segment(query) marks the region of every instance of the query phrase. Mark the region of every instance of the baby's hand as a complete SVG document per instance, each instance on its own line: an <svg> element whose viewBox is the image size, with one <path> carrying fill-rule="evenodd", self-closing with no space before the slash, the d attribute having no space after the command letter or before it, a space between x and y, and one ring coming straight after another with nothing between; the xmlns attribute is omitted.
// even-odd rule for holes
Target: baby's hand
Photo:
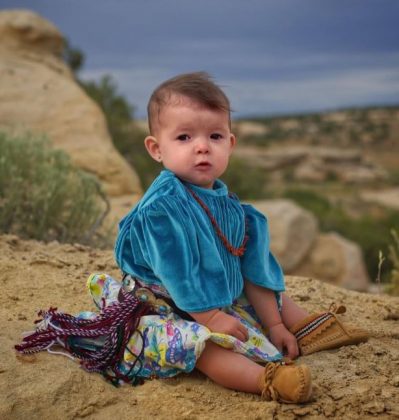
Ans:
<svg viewBox="0 0 399 420"><path fill-rule="evenodd" d="M244 325L238 320L232 316L219 310L214 313L210 319L206 322L205 326L214 332L221 333L233 336L243 342L248 341L248 332Z"/></svg>
<svg viewBox="0 0 399 420"><path fill-rule="evenodd" d="M269 329L269 335L272 342L280 352L285 354L291 359L295 359L299 354L298 346L297 341L294 335L287 330L283 323L279 323Z"/></svg>

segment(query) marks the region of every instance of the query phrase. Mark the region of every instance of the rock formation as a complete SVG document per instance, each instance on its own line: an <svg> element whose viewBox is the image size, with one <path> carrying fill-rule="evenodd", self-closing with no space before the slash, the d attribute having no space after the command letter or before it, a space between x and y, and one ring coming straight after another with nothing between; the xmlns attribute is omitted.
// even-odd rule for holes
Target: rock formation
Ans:
<svg viewBox="0 0 399 420"><path fill-rule="evenodd" d="M309 253L295 270L295 274L315 277L348 289L360 291L367 291L370 285L369 279L360 247L351 241L334 232L324 234L320 234Z"/></svg>
<svg viewBox="0 0 399 420"><path fill-rule="evenodd" d="M344 150L330 147L318 146L298 146L265 148L252 146L244 146L238 147L237 154L243 159L250 160L252 164L265 169L270 172L274 179L281 178L283 170L292 170L294 180L318 183L333 178L347 184L363 184L387 179L387 174L385 170L378 166L366 160L362 155L361 151L357 150Z"/></svg>
<svg viewBox="0 0 399 420"><path fill-rule="evenodd" d="M303 209L290 200L282 200L264 200L254 203L255 207L260 211L268 218L269 224L271 244L271 248L273 252L286 272L291 272L305 257L315 242L318 232L318 226L316 218L309 212Z"/></svg>
<svg viewBox="0 0 399 420"><path fill-rule="evenodd" d="M106 193L111 196L132 195L141 193L139 181L135 172L115 149L111 140L102 111L85 93L78 84L70 70L61 59L64 43L63 37L54 25L33 12L25 10L0 11L0 130L11 132L28 132L46 135L55 147L62 149L68 153L76 165L98 176L104 186Z"/></svg>
<svg viewBox="0 0 399 420"><path fill-rule="evenodd" d="M290 200L264 200L253 203L268 219L272 251L279 261L285 273L313 277L349 289L360 291L367 291L370 286L370 280L367 273L361 249L357 244L334 232L323 234L319 232L316 217Z"/></svg>

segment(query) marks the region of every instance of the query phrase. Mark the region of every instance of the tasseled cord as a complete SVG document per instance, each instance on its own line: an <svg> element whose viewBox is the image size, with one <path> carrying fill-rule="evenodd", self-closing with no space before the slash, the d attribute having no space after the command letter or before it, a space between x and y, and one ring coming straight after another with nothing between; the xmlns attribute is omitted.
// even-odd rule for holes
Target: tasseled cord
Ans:
<svg viewBox="0 0 399 420"><path fill-rule="evenodd" d="M119 302L106 307L93 319L80 319L71 315L56 311L56 308L51 308L47 311L41 311L37 314L43 318L35 323L40 323L37 329L31 334L23 338L22 343L14 347L17 351L24 354L30 354L49 349L54 345L58 344L65 348L67 352L79 359L82 367L87 371L100 373L108 380L116 386L122 381L135 385L140 382L137 376L142 366L133 375L131 374L137 363L141 365L141 358L143 352L144 340L142 340L143 346L139 355L133 355L137 358L128 373L122 373L118 368L118 363L122 360L125 349L131 336L136 330L142 316L150 312L150 305L141 301L131 293L126 292L122 287L119 297ZM104 338L104 343L89 349L79 346L79 338L86 339L100 338Z"/></svg>

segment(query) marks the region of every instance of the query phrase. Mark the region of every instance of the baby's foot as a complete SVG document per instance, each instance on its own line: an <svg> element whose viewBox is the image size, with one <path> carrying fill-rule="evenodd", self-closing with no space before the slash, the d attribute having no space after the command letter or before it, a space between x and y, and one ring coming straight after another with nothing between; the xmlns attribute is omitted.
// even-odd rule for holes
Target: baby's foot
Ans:
<svg viewBox="0 0 399 420"><path fill-rule="evenodd" d="M260 387L262 391L262 397L268 401L272 400L289 403L301 403L309 401L312 393L312 388L310 371L309 367L303 364L297 365L291 361L284 361L280 362L271 362L266 365L263 373L260 379Z"/></svg>
<svg viewBox="0 0 399 420"><path fill-rule="evenodd" d="M344 306L336 308L330 308L330 312L312 314L295 325L289 331L294 334L297 340L301 355L307 355L319 351L337 348L342 346L356 344L367 341L368 337L368 333L360 328L354 326L338 319L337 314L343 314L346 310Z"/></svg>

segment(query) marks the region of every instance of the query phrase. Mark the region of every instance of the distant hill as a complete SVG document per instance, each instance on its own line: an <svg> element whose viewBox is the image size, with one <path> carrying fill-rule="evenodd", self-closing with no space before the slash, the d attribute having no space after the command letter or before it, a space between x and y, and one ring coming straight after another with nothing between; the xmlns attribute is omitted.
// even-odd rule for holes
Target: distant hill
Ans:
<svg viewBox="0 0 399 420"><path fill-rule="evenodd" d="M235 126L238 134L245 138L246 143L261 146L265 146L275 142L286 142L299 141L303 144L312 144L316 145L353 147L380 145L395 145L395 141L399 135L399 103L397 106L383 107L357 108L344 109L331 112L271 117L260 117L236 121Z"/></svg>

